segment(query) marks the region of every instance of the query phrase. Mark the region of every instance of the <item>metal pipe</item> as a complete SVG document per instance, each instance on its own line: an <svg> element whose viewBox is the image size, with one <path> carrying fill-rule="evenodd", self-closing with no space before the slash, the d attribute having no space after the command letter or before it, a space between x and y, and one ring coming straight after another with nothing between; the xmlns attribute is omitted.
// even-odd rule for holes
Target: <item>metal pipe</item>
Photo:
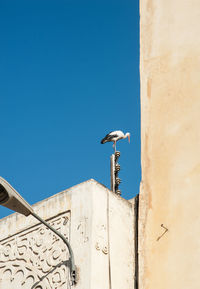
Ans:
<svg viewBox="0 0 200 289"><path fill-rule="evenodd" d="M120 170L120 166L117 162L120 156L120 152L118 151L116 151L115 154L115 192L117 195L121 195L121 191L119 189L119 185L121 182L121 180L118 176L118 174Z"/></svg>
<svg viewBox="0 0 200 289"><path fill-rule="evenodd" d="M37 215L36 213L32 212L31 211L31 215L41 222L42 223L52 231L63 240L63 242L67 245L70 257L70 271L71 281L72 285L75 285L77 282L76 277L76 268L74 259L74 255L70 244L64 236L50 225L44 220Z"/></svg>
<svg viewBox="0 0 200 289"><path fill-rule="evenodd" d="M111 192L112 190L115 194L115 156L113 153L110 158L110 168L111 184Z"/></svg>
<svg viewBox="0 0 200 289"><path fill-rule="evenodd" d="M116 151L114 155L113 153L110 158L110 168L111 184L111 191L112 191L118 195L121 195L121 191L119 189L119 185L121 182L120 177L119 179L118 174L120 170L120 166L117 162L120 156L120 152L118 151Z"/></svg>

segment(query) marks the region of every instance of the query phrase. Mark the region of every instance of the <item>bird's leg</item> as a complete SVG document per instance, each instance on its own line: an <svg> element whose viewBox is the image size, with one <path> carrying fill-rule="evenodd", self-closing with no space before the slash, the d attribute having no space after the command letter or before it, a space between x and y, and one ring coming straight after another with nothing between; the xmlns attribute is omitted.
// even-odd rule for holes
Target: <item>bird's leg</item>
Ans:
<svg viewBox="0 0 200 289"><path fill-rule="evenodd" d="M114 143L115 152L116 154L116 140Z"/></svg>
<svg viewBox="0 0 200 289"><path fill-rule="evenodd" d="M116 142L113 142L113 148L116 153Z"/></svg>

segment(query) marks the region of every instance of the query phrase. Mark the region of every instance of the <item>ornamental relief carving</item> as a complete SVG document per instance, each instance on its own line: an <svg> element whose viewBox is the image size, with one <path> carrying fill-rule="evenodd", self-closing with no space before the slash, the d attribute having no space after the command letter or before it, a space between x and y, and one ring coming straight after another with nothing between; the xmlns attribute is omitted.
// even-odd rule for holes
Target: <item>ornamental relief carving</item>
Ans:
<svg viewBox="0 0 200 289"><path fill-rule="evenodd" d="M68 250L66 246L60 238L42 224L39 224L8 238L1 241L0 244L0 289L17 289L21 288L36 289L65 289L70 288L69 279L69 266L68 262L69 258ZM69 240L70 217L70 213L68 212L60 215L48 221L50 225L63 234Z"/></svg>

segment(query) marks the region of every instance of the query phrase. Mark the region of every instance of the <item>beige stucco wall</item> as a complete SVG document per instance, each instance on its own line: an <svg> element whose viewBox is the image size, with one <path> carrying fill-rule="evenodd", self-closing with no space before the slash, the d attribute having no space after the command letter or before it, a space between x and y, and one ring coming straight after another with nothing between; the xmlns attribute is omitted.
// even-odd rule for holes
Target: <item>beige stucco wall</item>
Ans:
<svg viewBox="0 0 200 289"><path fill-rule="evenodd" d="M200 193L200 38L199 34L200 28L200 0L140 0L141 28L141 56L140 70L141 76L142 150L142 178L140 200L139 241L139 289L166 289L173 288L182 289L186 288L195 289L200 287ZM161 225L162 224L169 230L160 238L165 230Z"/></svg>

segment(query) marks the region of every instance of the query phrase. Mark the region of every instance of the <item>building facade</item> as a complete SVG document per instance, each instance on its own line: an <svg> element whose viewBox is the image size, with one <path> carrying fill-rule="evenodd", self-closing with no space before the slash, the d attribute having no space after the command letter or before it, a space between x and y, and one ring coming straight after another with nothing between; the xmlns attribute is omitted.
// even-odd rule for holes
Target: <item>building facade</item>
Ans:
<svg viewBox="0 0 200 289"><path fill-rule="evenodd" d="M93 180L89 180L51 197L38 203L33 206L35 212L44 219L63 235L70 243L74 254L77 273L77 284L72 286L70 278L69 261L69 252L64 242L42 224L39 224L31 215L27 217L16 213L5 218L0 221L1 236L0 237L0 289L30 288L41 289L53 289L60 288L65 289L72 288L103 289L117 288L134 289L135 267L134 265L135 261L134 233L135 221L135 205L134 201L130 202L114 194L104 186Z"/></svg>
<svg viewBox="0 0 200 289"><path fill-rule="evenodd" d="M200 277L199 273L200 263L200 216L199 212L200 204L200 131L199 127L200 119L200 55L199 51L200 43L199 31L200 27L200 2L196 0L140 0L141 37L140 42L141 107L142 117L141 121L142 129L142 179L140 196L139 241L139 289L167 289L171 288L184 289L196 289L200 287Z"/></svg>

